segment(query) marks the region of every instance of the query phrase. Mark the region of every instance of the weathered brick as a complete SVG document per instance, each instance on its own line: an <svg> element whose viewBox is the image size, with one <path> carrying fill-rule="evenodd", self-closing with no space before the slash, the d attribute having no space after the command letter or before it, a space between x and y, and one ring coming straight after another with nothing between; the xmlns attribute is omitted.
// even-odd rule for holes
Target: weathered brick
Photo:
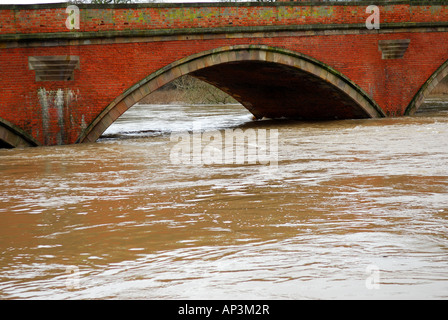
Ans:
<svg viewBox="0 0 448 320"><path fill-rule="evenodd" d="M177 76L218 63L225 63L242 59L275 61L285 64L294 61L294 67L317 74L345 90L348 85L333 74L303 61L290 60L286 56L268 51L234 51L198 60L192 64L180 64L160 77L156 77L124 100L120 97L126 90L170 64L205 51L220 48L229 50L238 45L252 45L286 49L316 59L345 76L374 100L387 115L402 115L413 99L419 104L422 98L415 96L425 83L448 58L448 33L446 25L448 21L448 4L423 5L419 2L403 1L398 4L378 3L381 11L381 22L389 25L387 30L369 31L362 27L369 14L365 13L366 3L322 4L256 4L252 3L230 4L210 4L199 7L187 4L177 6L156 4L132 5L127 8L102 8L81 6L81 29L77 32L66 30L65 23L67 16L64 5L45 5L32 7L0 6L0 117L13 124L43 144L57 144L59 132L64 132L62 143L75 143L89 125L109 106L113 112L105 116L108 124L136 101ZM28 60L29 56L78 56L80 63L72 81L35 81L35 71L29 69ZM409 39L411 44L401 59L383 60L378 47L379 40ZM64 104L63 114L51 103L45 113L38 92L40 87L53 94L59 90L71 92L72 98ZM427 87L431 88L448 73L448 69L443 69ZM419 29L405 27L405 23L426 23ZM94 130L98 133L105 129L105 122ZM359 93L353 98L362 101ZM113 33L123 29L121 34Z"/></svg>

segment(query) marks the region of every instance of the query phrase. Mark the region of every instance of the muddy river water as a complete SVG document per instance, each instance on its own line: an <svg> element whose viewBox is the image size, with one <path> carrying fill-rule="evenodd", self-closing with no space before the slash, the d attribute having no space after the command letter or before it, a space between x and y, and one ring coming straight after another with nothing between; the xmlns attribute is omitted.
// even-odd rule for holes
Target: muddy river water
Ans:
<svg viewBox="0 0 448 320"><path fill-rule="evenodd" d="M0 299L357 299L448 298L448 105L434 100L428 110L412 117L317 122L283 121L252 121L247 111L239 106L138 105L130 109L94 144L0 150ZM224 134L227 130L268 134L266 140L277 137L276 162L223 161L217 162L173 161L173 148L180 147L173 134L188 136L208 133ZM253 143L249 140L239 141L247 148ZM219 153L219 143L211 149Z"/></svg>

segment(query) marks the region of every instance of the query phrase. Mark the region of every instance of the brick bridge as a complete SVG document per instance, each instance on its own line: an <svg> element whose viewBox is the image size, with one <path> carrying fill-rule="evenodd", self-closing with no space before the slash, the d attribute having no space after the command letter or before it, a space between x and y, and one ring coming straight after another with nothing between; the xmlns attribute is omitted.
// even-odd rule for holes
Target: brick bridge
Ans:
<svg viewBox="0 0 448 320"><path fill-rule="evenodd" d="M289 117L305 119L364 118L410 115L418 109L426 95L448 74L448 3L444 1L368 1L370 2L283 3L140 4L107 6L79 5L79 27L75 11L67 10L67 4L20 6L0 5L0 145L8 147L66 144L94 141L123 113L142 98L181 75L189 74L212 84L236 98L256 117ZM365 9L372 4L378 5L380 17L380 29L367 29L365 20L373 14Z"/></svg>

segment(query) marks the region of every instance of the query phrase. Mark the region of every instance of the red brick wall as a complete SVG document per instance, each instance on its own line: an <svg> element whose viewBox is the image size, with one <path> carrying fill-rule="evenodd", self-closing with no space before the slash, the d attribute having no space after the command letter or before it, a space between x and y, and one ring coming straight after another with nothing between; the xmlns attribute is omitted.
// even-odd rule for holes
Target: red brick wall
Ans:
<svg viewBox="0 0 448 320"><path fill-rule="evenodd" d="M144 30L183 28L196 28L275 25L337 24L352 24L357 23L364 24L369 14L365 13L367 5L338 5L334 2L320 4L316 3L312 6L299 4L291 5L241 4L237 6L217 5L195 7L190 4L183 7L163 6L144 7L114 8L93 9L80 5L81 11L81 27L79 31L136 30ZM14 9L8 5L2 10L0 5L0 34L70 32L65 26L67 15L65 5L58 8L34 10ZM382 23L419 22L443 22L448 21L448 4L435 6L426 5L390 4L379 5Z"/></svg>
<svg viewBox="0 0 448 320"><path fill-rule="evenodd" d="M84 127L93 121L103 109L124 91L150 74L172 62L198 52L231 45L244 44L261 44L288 49L308 55L333 67L361 87L389 115L401 115L421 86L448 57L448 34L444 32L389 33L351 34L303 36L290 36L266 38L249 38L165 41L138 43L131 43L13 48L8 49L0 47L0 117L13 123L30 134L43 144L74 143ZM0 10L1 33L13 32L64 31L65 11L61 9L30 10L27 20L24 12L15 10ZM36 82L34 72L28 68L28 57L43 55L79 55L81 69L75 69L75 80ZM48 111L48 119L44 119L38 91L41 87L54 92L59 89L72 91L70 110L64 110L63 124L58 110L50 105ZM366 16L348 13L351 9L366 10L360 7L341 6L333 8L333 18L312 16L281 23L297 23L325 21L329 23L364 23ZM378 47L378 40L411 39L411 44L403 58L394 60L382 60ZM402 5L391 8L381 16L389 21L409 21L409 6ZM98 20L80 24L84 30L105 29L109 30L119 28L124 20L115 20L116 25L101 25ZM161 19L150 19L155 27L179 27L196 26L206 23L200 20L166 26ZM424 7L412 8L412 15L422 21L429 20L428 9ZM256 21L255 13L252 20L232 18L235 24L258 23L268 23L268 21ZM447 6L436 9L443 14L432 19L443 21L448 19ZM245 17L250 10L261 10L269 7L239 7ZM114 14L119 17L126 9L119 9ZM229 23L215 18L216 25ZM14 18L3 19L15 12ZM237 10L233 6L220 9ZM301 7L291 7L292 11ZM145 8L149 11L159 9Z"/></svg>

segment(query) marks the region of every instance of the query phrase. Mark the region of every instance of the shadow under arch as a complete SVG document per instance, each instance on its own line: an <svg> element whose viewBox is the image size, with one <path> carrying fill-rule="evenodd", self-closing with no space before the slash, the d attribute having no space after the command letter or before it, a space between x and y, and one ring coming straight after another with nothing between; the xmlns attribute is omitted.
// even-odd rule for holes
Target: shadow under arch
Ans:
<svg viewBox="0 0 448 320"><path fill-rule="evenodd" d="M418 110L425 100L436 86L448 75L448 59L432 74L420 88L416 95L415 95L406 109L404 115L412 115Z"/></svg>
<svg viewBox="0 0 448 320"><path fill-rule="evenodd" d="M4 119L0 118L0 148L9 148L22 147L39 146L40 143L20 128L15 125Z"/></svg>
<svg viewBox="0 0 448 320"><path fill-rule="evenodd" d="M108 106L99 115L81 134L76 143L95 142L115 120L136 103L159 88L181 76L189 74L214 85L232 96L251 112L257 118L265 117L274 118L286 117L304 119L367 118L385 117L383 110L358 86L345 76L329 66L311 57L290 50L262 45L237 45L223 47L194 54L174 62L162 68L135 84L118 97Z"/></svg>

